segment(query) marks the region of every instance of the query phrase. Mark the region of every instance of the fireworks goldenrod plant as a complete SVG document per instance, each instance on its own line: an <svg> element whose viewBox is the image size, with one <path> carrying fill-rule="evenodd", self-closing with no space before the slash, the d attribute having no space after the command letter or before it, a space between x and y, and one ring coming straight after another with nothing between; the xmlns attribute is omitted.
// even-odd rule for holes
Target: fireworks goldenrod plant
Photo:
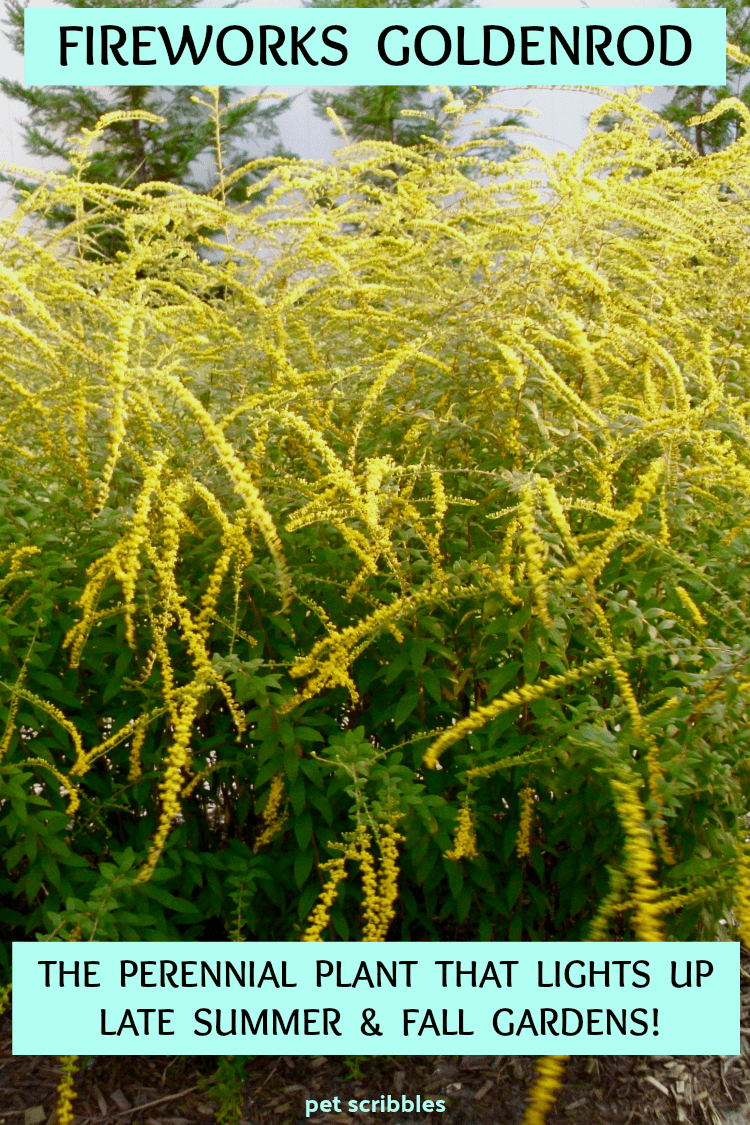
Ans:
<svg viewBox="0 0 750 1125"><path fill-rule="evenodd" d="M458 939L712 939L722 917L749 931L744 814L750 795L747 692L750 687L750 263L747 236L750 139L702 157L631 94L613 95L574 154L543 155L529 143L497 163L454 136L404 150L382 142L342 148L329 165L274 157L251 166L259 194L242 207L231 202L234 172L202 196L170 183L91 184L86 165L117 115L79 136L70 175L35 175L36 187L0 226L0 902L8 938L309 940ZM210 88L204 95L221 146L222 98ZM111 227L123 248L114 258L98 243ZM76 215L64 230L45 222L51 211Z"/></svg>

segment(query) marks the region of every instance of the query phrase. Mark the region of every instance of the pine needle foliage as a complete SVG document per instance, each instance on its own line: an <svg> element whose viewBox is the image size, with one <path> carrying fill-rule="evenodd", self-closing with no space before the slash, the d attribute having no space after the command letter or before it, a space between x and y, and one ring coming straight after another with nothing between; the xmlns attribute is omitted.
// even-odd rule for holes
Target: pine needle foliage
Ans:
<svg viewBox="0 0 750 1125"><path fill-rule="evenodd" d="M408 150L375 143L343 149L330 166L282 159L263 171L263 199L248 208L231 204L231 175L203 196L173 184L116 186L86 182L86 162L108 121L83 138L71 176L46 176L2 228L0 332L0 903L7 936L49 939L301 939L714 939L719 922L749 938L747 850L750 518L748 136L704 158L677 135L655 140L658 118L627 94L601 108L622 123L606 134L593 127L576 153L544 156L530 147L497 165L446 141ZM126 241L114 261L88 255L89 232L112 220ZM58 206L77 216L65 230L49 230L44 216ZM220 133L221 92L205 93Z"/></svg>
<svg viewBox="0 0 750 1125"><path fill-rule="evenodd" d="M60 86L30 87L6 77L0 77L0 90L26 110L26 119L21 123L25 147L32 156L66 161L72 145L106 114L118 112L121 116L111 119L104 144L90 147L83 175L89 182L133 186L163 182L179 183L201 192L212 178L216 146L215 126L198 86L116 86L110 87ZM276 119L291 103L279 96L237 97L238 90L222 89L222 159L225 167L245 165L253 151L283 152ZM6 36L18 54L23 54L25 0L8 0L6 7ZM124 247L118 230L111 224L91 245L96 253L112 256ZM196 0L125 0L118 6L192 8ZM233 178L232 197L238 203L248 201L254 190L252 174ZM75 213L60 200L45 213L49 224L67 226ZM33 187L33 181L16 174L2 177L12 182L19 196ZM96 6L96 0L65 0L69 7L83 11L76 17L82 20L86 9Z"/></svg>

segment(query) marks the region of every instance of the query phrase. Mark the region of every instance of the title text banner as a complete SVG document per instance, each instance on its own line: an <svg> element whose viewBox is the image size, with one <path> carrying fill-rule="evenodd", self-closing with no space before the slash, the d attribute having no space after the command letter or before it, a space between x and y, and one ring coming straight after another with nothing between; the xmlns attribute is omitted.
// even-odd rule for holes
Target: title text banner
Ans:
<svg viewBox="0 0 750 1125"><path fill-rule="evenodd" d="M725 12L721 9L575 9L277 9L239 8L219 9L123 8L26 8L24 80L27 86L64 85L268 85L448 84L469 85L721 85L726 81Z"/></svg>

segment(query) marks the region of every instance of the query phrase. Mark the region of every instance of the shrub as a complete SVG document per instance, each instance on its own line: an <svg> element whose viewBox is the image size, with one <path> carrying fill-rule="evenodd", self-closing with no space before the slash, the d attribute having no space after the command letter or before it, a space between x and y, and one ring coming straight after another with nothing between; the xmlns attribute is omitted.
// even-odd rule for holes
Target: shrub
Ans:
<svg viewBox="0 0 750 1125"><path fill-rule="evenodd" d="M9 937L112 939L478 938L483 939L714 938L719 920L750 926L743 819L747 804L748 579L743 566L749 547L747 140L700 160L678 136L654 137L655 118L630 97L602 108L623 123L605 135L592 130L576 153L545 158L528 148L501 165L436 143L418 151L373 144L344 150L332 166L277 160L260 183L264 202L243 210L225 203L230 181L201 198L172 184L117 188L49 175L3 228L0 405L0 658L2 915ZM95 237L109 223L121 227L128 249L114 261L97 256ZM54 234L43 225L47 208L77 207L78 222Z"/></svg>

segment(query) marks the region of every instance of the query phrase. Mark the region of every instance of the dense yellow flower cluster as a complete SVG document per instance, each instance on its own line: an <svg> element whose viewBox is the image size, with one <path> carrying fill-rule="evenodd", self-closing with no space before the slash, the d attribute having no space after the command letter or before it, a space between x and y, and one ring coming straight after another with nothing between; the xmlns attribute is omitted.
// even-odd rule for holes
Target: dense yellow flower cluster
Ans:
<svg viewBox="0 0 750 1125"><path fill-rule="evenodd" d="M676 585L675 591L694 622L700 627L706 627L707 621L690 595L681 585Z"/></svg>
<svg viewBox="0 0 750 1125"><path fill-rule="evenodd" d="M615 804L625 836L626 869L633 882L634 927L638 938L643 941L664 941L665 937L660 918L659 902L660 894L659 888L653 877L656 865L649 838L645 814L634 787L629 781L612 778L610 782L615 798Z"/></svg>
<svg viewBox="0 0 750 1125"><path fill-rule="evenodd" d="M445 858L458 861L463 858L472 859L477 856L476 832L474 826L471 809L467 798L461 806L458 813L456 829L453 848L445 853Z"/></svg>
<svg viewBox="0 0 750 1125"><path fill-rule="evenodd" d="M390 823L375 826L374 833L380 853L379 869L376 873L372 850L372 834L367 828L359 827L348 842L334 846L342 850L342 856L320 865L320 869L328 872L325 885L309 918L307 927L301 941L321 941L322 933L329 922L331 908L336 899L339 885L346 877L346 861L350 860L359 864L363 891L363 920L362 941L381 942L385 940L391 922L395 915L395 905L398 895L398 843L405 839Z"/></svg>
<svg viewBox="0 0 750 1125"><path fill-rule="evenodd" d="M288 815L282 811L282 804L285 788L285 774L281 771L271 779L267 801L262 813L263 825L263 830L255 841L254 847L256 851L268 844L286 823Z"/></svg>
<svg viewBox="0 0 750 1125"><path fill-rule="evenodd" d="M499 715L552 693L568 684L574 683L586 676L593 676L607 664L607 659L599 659L571 669L568 673L551 676L532 684L508 691L490 703L478 708L443 732L428 748L424 756L424 763L427 768L435 768L442 753L461 739L468 733L483 726Z"/></svg>
<svg viewBox="0 0 750 1125"><path fill-rule="evenodd" d="M317 942L323 940L322 933L329 923L331 909L337 897L339 884L346 878L346 859L350 856L346 853L342 856L319 865L319 869L327 873L325 884L313 910L308 919L307 927L300 940L307 942Z"/></svg>
<svg viewBox="0 0 750 1125"><path fill-rule="evenodd" d="M395 831L392 825L386 823L378 829L378 844L381 856L378 874L377 900L367 903L368 924L362 938L366 941L385 941L390 924L395 915L395 905L398 895L398 843L404 841L404 837Z"/></svg>
<svg viewBox="0 0 750 1125"><path fill-rule="evenodd" d="M556 1091L563 1085L561 1081L565 1063L569 1056L565 1055L550 1055L539 1059L536 1066L537 1078L531 1090L525 1113L523 1125L545 1125L546 1115L548 1111L554 1103Z"/></svg>
<svg viewBox="0 0 750 1125"><path fill-rule="evenodd" d="M520 859L530 855L530 838L536 794L535 790L526 785L520 792L521 806L521 813L518 833L516 841L516 853Z"/></svg>
<svg viewBox="0 0 750 1125"><path fill-rule="evenodd" d="M56 1113L56 1125L73 1125L75 1117L72 1108L73 1101L77 1095L74 1086L74 1076L77 1070L78 1055L61 1056L60 1060L62 1075L57 1088Z"/></svg>

